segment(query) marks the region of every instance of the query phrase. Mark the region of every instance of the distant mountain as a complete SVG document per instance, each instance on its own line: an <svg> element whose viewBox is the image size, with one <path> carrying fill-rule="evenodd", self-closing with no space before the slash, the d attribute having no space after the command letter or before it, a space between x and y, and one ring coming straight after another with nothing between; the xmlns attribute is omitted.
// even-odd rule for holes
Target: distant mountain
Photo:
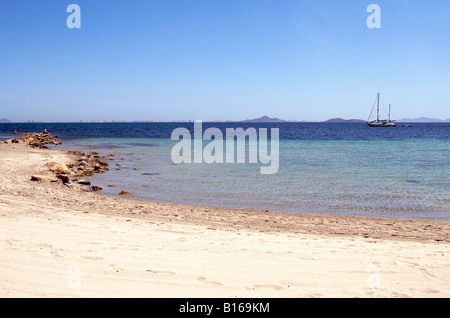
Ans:
<svg viewBox="0 0 450 318"><path fill-rule="evenodd" d="M348 119L348 120L340 118L334 118L330 119L324 122L335 122L339 123L344 122L366 122L365 120L357 119Z"/></svg>
<svg viewBox="0 0 450 318"><path fill-rule="evenodd" d="M245 121L243 122L285 122L285 120L283 120L276 118L271 118L267 116L262 116L262 117L254 119L243 120Z"/></svg>
<svg viewBox="0 0 450 318"><path fill-rule="evenodd" d="M0 119L0 123L10 123L12 122L8 119Z"/></svg>
<svg viewBox="0 0 450 318"><path fill-rule="evenodd" d="M400 122L450 122L450 118L445 120L433 118L419 117L421 118L407 118L399 120L397 121Z"/></svg>

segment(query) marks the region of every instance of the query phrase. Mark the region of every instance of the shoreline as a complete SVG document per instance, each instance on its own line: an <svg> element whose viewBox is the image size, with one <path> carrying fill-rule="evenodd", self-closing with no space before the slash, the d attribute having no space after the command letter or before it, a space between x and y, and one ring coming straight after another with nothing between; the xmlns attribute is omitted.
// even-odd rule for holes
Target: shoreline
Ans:
<svg viewBox="0 0 450 318"><path fill-rule="evenodd" d="M100 157L97 152L86 153L79 151L49 149L48 151L61 154L65 159L63 163L77 172L69 173L70 181L66 184L73 190L79 190L83 193L93 192L105 201L111 200L125 203L139 210L156 206L169 209L175 209L179 213L159 215L153 211L151 217L168 217L171 222L176 220L180 222L197 224L204 223L225 228L248 229L263 232L277 232L347 236L355 236L367 239L388 239L411 240L421 242L450 242L450 222L422 220L403 220L384 218L359 217L313 214L302 214L279 212L267 212L249 209L236 209L217 207L187 205L172 203L156 202L132 198L126 194L120 197L103 194L100 187L95 186L95 173L104 173L108 170L106 161L112 157ZM144 219L148 218L148 214L132 212L127 216ZM99 209L103 214L116 215L118 211ZM75 169L80 166L80 161L87 166L80 170ZM203 214L199 217L198 213L185 213L185 211L195 211ZM85 163L86 156L91 159L89 165ZM117 186L117 192L125 190ZM385 226L384 231L379 231L381 226ZM28 146L23 142L25 152ZM53 173L50 165L48 173ZM239 222L235 222L235 218L240 218ZM45 185L49 180L43 180ZM93 181L87 183L78 181Z"/></svg>
<svg viewBox="0 0 450 318"><path fill-rule="evenodd" d="M1 241L4 247L0 265L4 269L0 275L0 297L31 295L35 297L54 295L65 297L127 296L162 297L414 297L448 297L450 293L447 258L450 239L450 222L412 221L337 216L307 215L212 208L152 202L106 196L98 192L86 192L82 188L65 186L63 181L31 181L30 175L48 173L48 162L64 162L68 164L77 159L76 154L64 151L34 149L24 144L0 144L0 169L4 180L0 183ZM81 269L84 288L67 288L67 267L76 263ZM383 286L375 289L367 284L370 264L381 267ZM35 268L47 264L55 273ZM94 286L98 283L106 284L109 289L102 290ZM34 270L41 271L42 277L36 277ZM127 260L127 255L135 257L135 261ZM143 263L147 269L136 269ZM330 277L342 277L334 282Z"/></svg>

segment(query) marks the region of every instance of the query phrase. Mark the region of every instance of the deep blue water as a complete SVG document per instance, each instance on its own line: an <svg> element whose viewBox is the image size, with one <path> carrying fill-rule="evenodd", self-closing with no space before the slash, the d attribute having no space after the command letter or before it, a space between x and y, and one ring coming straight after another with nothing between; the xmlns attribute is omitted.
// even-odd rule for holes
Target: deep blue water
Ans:
<svg viewBox="0 0 450 318"><path fill-rule="evenodd" d="M105 194L115 196L123 189L129 190L136 199L195 205L263 210L278 212L324 214L401 219L418 219L450 221L450 123L414 123L412 127L372 128L363 123L226 123L203 123L203 130L212 127L220 128L224 133L226 128L279 128L280 138L279 149L280 153L278 173L271 175L261 175L260 164L174 164L171 158L171 150L177 142L169 139L174 128L184 127L193 132L193 123L96 123L0 124L0 138L9 138L14 131L48 131L58 135L66 144L57 148L91 151L95 150L105 155L115 153L115 159L111 164L109 172L95 177L93 183L102 187ZM117 184L118 188L109 188L109 184Z"/></svg>
<svg viewBox="0 0 450 318"><path fill-rule="evenodd" d="M446 140L450 139L450 123L414 123L412 127L405 128L400 125L396 128L386 128L378 129L369 127L364 123L306 123L302 122L294 123L258 123L230 122L210 123L204 122L202 128L216 127L224 131L229 127L241 127L245 129L249 127L262 128L280 128L280 139L285 140L344 140L405 139L437 139ZM60 136L62 140L67 140L90 138L169 138L173 130L178 127L185 127L193 132L193 123L176 123L170 122L168 123L46 123L0 124L0 134L9 136L13 131L41 131L45 129Z"/></svg>

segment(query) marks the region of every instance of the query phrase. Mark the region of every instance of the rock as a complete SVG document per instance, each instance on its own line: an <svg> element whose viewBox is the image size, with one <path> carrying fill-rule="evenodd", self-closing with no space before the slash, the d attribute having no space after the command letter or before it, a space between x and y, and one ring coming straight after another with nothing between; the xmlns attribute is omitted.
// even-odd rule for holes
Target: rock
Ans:
<svg viewBox="0 0 450 318"><path fill-rule="evenodd" d="M130 193L126 190L124 190L120 192L119 195L130 195Z"/></svg>
<svg viewBox="0 0 450 318"><path fill-rule="evenodd" d="M91 185L91 182L88 180L84 179L80 179L79 181L78 179L78 183L84 185Z"/></svg>
<svg viewBox="0 0 450 318"><path fill-rule="evenodd" d="M57 182L59 180L56 176L50 175L32 175L31 177L31 181L44 182Z"/></svg>
<svg viewBox="0 0 450 318"><path fill-rule="evenodd" d="M85 153L81 151L76 151L70 150L72 151L67 151L68 154L71 155L79 156L80 157L85 155Z"/></svg>
<svg viewBox="0 0 450 318"><path fill-rule="evenodd" d="M24 142L31 143L35 141L35 138L31 137L28 138L23 140Z"/></svg>
<svg viewBox="0 0 450 318"><path fill-rule="evenodd" d="M63 174L57 174L56 177L57 178L61 180L62 180L63 183L68 183L69 181L69 177L67 175Z"/></svg>
<svg viewBox="0 0 450 318"><path fill-rule="evenodd" d="M101 161L100 161L97 163L101 166L105 167L109 166L109 164L105 162Z"/></svg>
<svg viewBox="0 0 450 318"><path fill-rule="evenodd" d="M117 185L106 185L109 187L117 187Z"/></svg>
<svg viewBox="0 0 450 318"><path fill-rule="evenodd" d="M31 181L43 181L43 176L40 176L35 175L31 176Z"/></svg>
<svg viewBox="0 0 450 318"><path fill-rule="evenodd" d="M92 186L91 185L90 190L95 192L103 190L101 189L103 188L96 186Z"/></svg>
<svg viewBox="0 0 450 318"><path fill-rule="evenodd" d="M26 133L14 132L13 134L21 137L17 139L10 139L10 143L26 143L32 147L36 148L45 149L49 149L44 145L49 144L51 144L58 145L63 143L60 140L54 139L59 136L50 134L49 132L45 131L42 133Z"/></svg>
<svg viewBox="0 0 450 318"><path fill-rule="evenodd" d="M48 164L50 168L50 170L57 174L70 174L70 170L69 169L65 163L58 163L52 162Z"/></svg>

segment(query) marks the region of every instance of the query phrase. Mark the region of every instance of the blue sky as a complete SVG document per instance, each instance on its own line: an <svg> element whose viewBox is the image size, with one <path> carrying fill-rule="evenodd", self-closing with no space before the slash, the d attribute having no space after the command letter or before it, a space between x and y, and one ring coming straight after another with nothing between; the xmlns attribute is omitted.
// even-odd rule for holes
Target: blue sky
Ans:
<svg viewBox="0 0 450 318"><path fill-rule="evenodd" d="M0 118L8 118L14 121L145 120L167 121L196 119L209 120L242 120L266 115L285 119L319 121L334 117L367 119L377 93L381 93L383 105L392 104L392 117L396 119L424 116L445 119L450 117L450 44L449 1L377 1L350 0L346 1L252 0L158 0L109 1L91 0L1 0L0 5ZM68 29L66 7L73 2L81 7L81 29ZM369 29L365 23L369 15L365 10L373 2L381 7L381 29Z"/></svg>

